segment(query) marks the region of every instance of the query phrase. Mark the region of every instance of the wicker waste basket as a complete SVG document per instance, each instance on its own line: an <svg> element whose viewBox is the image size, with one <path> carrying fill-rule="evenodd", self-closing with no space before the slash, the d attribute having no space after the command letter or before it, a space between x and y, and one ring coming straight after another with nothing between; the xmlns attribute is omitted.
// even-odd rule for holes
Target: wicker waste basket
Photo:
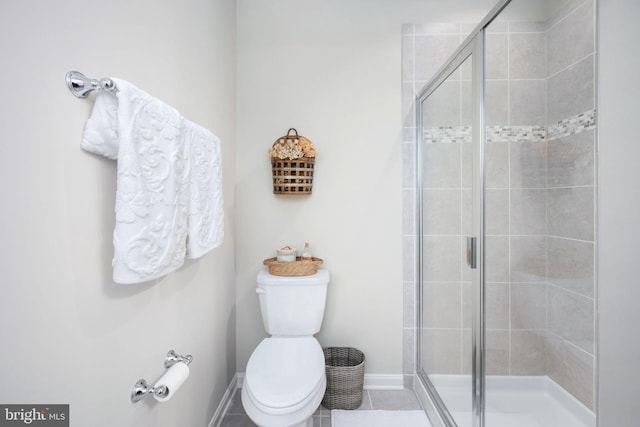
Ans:
<svg viewBox="0 0 640 427"><path fill-rule="evenodd" d="M365 361L365 356L361 351L350 347L329 347L323 349L325 359L327 382L326 392L322 401L323 406L328 409L356 409L362 405Z"/></svg>

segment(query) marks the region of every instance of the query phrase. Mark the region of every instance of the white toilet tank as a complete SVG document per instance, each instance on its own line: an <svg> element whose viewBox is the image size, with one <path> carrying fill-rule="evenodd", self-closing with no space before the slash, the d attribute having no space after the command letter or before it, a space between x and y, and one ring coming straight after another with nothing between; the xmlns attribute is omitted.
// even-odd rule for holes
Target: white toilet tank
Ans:
<svg viewBox="0 0 640 427"><path fill-rule="evenodd" d="M264 326L268 334L278 336L300 336L313 335L320 331L324 314L327 286L330 278L328 270L319 269L316 274L307 276L278 276L269 274L267 269L262 269L257 276L257 289Z"/></svg>

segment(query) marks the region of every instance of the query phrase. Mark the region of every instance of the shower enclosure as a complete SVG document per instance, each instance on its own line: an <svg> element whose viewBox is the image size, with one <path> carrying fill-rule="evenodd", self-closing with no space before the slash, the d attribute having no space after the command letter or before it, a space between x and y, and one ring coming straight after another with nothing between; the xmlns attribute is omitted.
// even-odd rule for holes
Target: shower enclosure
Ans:
<svg viewBox="0 0 640 427"><path fill-rule="evenodd" d="M465 24L412 25L412 48L403 51L414 55L415 121L417 224L417 262L416 389L434 425L480 427L538 426L543 427L595 426L595 210L595 9L594 0L501 0L481 23L465 35ZM435 75L419 75L429 69L425 63L452 46L457 46Z"/></svg>

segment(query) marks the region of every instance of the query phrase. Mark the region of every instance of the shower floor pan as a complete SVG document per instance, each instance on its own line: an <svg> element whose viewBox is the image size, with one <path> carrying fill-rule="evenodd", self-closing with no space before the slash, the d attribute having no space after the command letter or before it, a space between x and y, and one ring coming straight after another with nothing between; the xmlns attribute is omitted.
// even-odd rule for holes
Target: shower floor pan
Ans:
<svg viewBox="0 0 640 427"><path fill-rule="evenodd" d="M596 427L596 417L594 413L551 379L546 376L488 376L486 382L485 426L493 427ZM471 404L470 399L471 377L459 375L429 375L431 380L459 427L471 427Z"/></svg>

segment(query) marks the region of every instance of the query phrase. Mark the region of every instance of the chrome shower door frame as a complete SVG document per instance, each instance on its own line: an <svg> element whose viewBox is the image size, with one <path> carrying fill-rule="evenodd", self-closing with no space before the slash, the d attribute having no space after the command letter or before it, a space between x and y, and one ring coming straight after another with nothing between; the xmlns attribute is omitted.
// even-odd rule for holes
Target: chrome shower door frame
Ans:
<svg viewBox="0 0 640 427"><path fill-rule="evenodd" d="M485 155L486 137L485 114L485 29L512 0L500 0L456 51L449 60L417 95L415 100L416 118L416 130L417 228L418 232L417 257L417 291L416 300L420 306L417 312L416 370L417 376L416 391L421 401L425 404L428 415L435 427L454 427L458 426L422 366L422 333L424 314L422 307L424 278L423 263L424 245L423 202L423 141L424 137L423 124L423 102L438 89L443 82L470 56L472 57L472 148L473 154L472 213L472 236L468 237L475 239L475 249L469 261L476 264L472 270L472 340L471 345L472 387L471 391L472 407L472 427L485 427L485 255Z"/></svg>
<svg viewBox="0 0 640 427"><path fill-rule="evenodd" d="M467 253L469 264L473 265L472 272L472 351L472 399L473 427L481 427L485 424L481 421L476 424L475 419L483 417L484 377L484 361L482 352L484 340L483 320L484 316L484 282L482 278L484 267L483 262L484 242L482 231L483 216L475 213L483 211L484 196L483 189L478 180L484 173L482 169L483 147L480 140L484 137L483 98L483 71L482 51L484 34L482 31L460 51L416 97L417 155L418 231L418 266L417 273L419 305L423 300L424 272L422 262L424 254L423 196L424 190L423 173L423 102L431 96L451 74L460 68L463 63L471 57L473 70L472 85L473 117L472 135L473 167L473 187L472 192L473 206L472 235L466 238L474 242L474 249ZM423 346L421 329L423 324L424 309L418 310L418 363L417 370L418 378L424 386L443 426L454 427L458 425L443 401L421 365L423 358L422 352ZM482 74L479 81L478 74ZM479 120L483 125L478 125Z"/></svg>

